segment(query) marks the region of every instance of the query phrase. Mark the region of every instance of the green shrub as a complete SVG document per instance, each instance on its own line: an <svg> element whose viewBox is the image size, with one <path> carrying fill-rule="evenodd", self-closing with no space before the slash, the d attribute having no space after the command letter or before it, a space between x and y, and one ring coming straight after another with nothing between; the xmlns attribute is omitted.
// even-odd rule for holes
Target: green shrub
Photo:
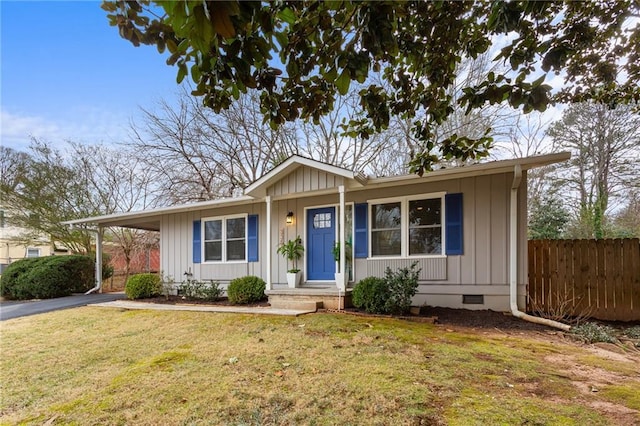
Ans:
<svg viewBox="0 0 640 426"><path fill-rule="evenodd" d="M154 297L160 295L162 290L161 279L159 275L148 273L132 275L127 281L125 287L125 293L129 299L138 299Z"/></svg>
<svg viewBox="0 0 640 426"><path fill-rule="evenodd" d="M222 290L217 281L210 280L209 282L189 279L181 284L180 289L183 295L189 298L209 300L217 300L222 294Z"/></svg>
<svg viewBox="0 0 640 426"><path fill-rule="evenodd" d="M352 302L355 307L362 309L369 313L380 314L387 314L387 301L389 300L390 294L387 284L384 279L376 277L367 277L358 282L355 286L352 292Z"/></svg>
<svg viewBox="0 0 640 426"><path fill-rule="evenodd" d="M32 267L34 263L38 262L42 258L26 258L16 261L15 261L7 266L0 279L0 294L4 297L16 299L17 283L18 278Z"/></svg>
<svg viewBox="0 0 640 426"><path fill-rule="evenodd" d="M10 264L1 279L2 296L21 300L37 298L41 299L67 296L74 292L84 292L93 287L95 273L94 264L90 257L78 255L69 256L52 256L20 260Z"/></svg>
<svg viewBox="0 0 640 426"><path fill-rule="evenodd" d="M47 265L52 266L57 265L66 270L71 278L70 287L71 293L83 293L95 286L95 262L91 257L78 255L76 256L61 256L49 257L48 259Z"/></svg>
<svg viewBox="0 0 640 426"><path fill-rule="evenodd" d="M415 262L409 267L400 268L393 273L388 266L385 273L385 278L371 277L367 277L356 284L352 293L352 303L356 308L363 309L368 313L383 314L403 314L408 312L411 305L412 298L416 294L418 286L418 280L420 269L415 269L417 262Z"/></svg>
<svg viewBox="0 0 640 426"><path fill-rule="evenodd" d="M264 292L267 284L261 278L254 276L244 276L246 277L237 278L231 281L227 289L227 294L229 302L233 304L247 304L257 302L263 299L265 296Z"/></svg>
<svg viewBox="0 0 640 426"><path fill-rule="evenodd" d="M389 291L389 297L387 301L386 312L393 314L405 314L409 312L413 296L416 294L418 287L418 280L421 269L415 270L417 263L416 261L409 267L399 268L394 272L387 266L385 273L385 281Z"/></svg>

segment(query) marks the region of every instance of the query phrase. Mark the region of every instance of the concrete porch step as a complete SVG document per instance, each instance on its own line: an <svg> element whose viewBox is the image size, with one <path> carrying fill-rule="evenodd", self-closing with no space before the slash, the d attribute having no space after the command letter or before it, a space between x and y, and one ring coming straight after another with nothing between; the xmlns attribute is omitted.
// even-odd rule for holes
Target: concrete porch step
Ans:
<svg viewBox="0 0 640 426"><path fill-rule="evenodd" d="M351 306L351 292L350 288L346 293L340 293L335 289L305 288L298 288L294 289L284 289L270 290L266 291L269 303L274 307L285 309L311 309L315 310L320 309L343 309Z"/></svg>
<svg viewBox="0 0 640 426"><path fill-rule="evenodd" d="M319 309L323 308L323 302L321 301L292 298L277 297L269 296L269 302L272 308L281 309L309 310L316 311Z"/></svg>

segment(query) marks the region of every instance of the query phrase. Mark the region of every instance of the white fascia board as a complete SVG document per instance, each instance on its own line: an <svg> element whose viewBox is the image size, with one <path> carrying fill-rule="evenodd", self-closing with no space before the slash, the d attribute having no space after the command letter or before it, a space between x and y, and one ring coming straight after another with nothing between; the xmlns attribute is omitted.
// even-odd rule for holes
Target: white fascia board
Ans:
<svg viewBox="0 0 640 426"><path fill-rule="evenodd" d="M183 212L203 210L210 208L226 207L235 205L248 204L262 201L249 196L240 196L242 197L220 199L180 205L147 210L137 211L90 217L62 222L66 225L94 224L98 225L111 224L108 226L117 226L115 222L130 222L136 219L144 219L165 214L181 213Z"/></svg>
<svg viewBox="0 0 640 426"><path fill-rule="evenodd" d="M409 175L385 177L369 179L368 186L392 186L423 182L429 182L502 173L513 172L515 166L519 164L523 171L565 161L571 158L571 154L568 152L557 153L538 156L495 161L486 163L481 163L468 166L455 167L427 172L421 177L417 175Z"/></svg>
<svg viewBox="0 0 640 426"><path fill-rule="evenodd" d="M247 187L244 191L245 195L249 195L260 198L266 196L266 190L269 185L277 181L288 174L292 172L299 167L304 166L320 170L349 179L354 180L363 185L367 182L367 178L360 173L356 173L350 170L297 155L293 155Z"/></svg>

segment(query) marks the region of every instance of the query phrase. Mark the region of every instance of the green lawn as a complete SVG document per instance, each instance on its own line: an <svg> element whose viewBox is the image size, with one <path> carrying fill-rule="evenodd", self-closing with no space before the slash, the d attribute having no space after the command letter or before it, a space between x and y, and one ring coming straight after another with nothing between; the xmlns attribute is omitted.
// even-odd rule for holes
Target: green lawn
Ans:
<svg viewBox="0 0 640 426"><path fill-rule="evenodd" d="M580 346L540 336L466 331L393 319L358 317L336 314L316 314L296 318L189 312L129 311L87 307L1 322L1 424L189 424L217 425L348 424L412 425L453 424L602 425L640 422L638 399L639 382L637 357L622 354L616 362L608 363L606 357ZM598 392L588 392L593 372L599 373ZM582 370L577 374L566 367L578 363Z"/></svg>

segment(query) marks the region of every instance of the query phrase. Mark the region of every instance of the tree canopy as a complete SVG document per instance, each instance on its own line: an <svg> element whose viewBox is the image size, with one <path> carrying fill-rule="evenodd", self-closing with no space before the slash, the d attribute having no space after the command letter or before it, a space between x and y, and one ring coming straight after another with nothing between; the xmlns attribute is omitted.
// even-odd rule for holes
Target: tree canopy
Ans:
<svg viewBox="0 0 640 426"><path fill-rule="evenodd" d="M178 83L189 75L195 84L194 95L203 96L203 103L217 112L227 108L243 94L253 89L260 94L261 112L273 127L299 118L316 121L333 109L338 96L345 95L356 81L361 85L359 115L344 123L345 134L364 138L389 126L390 115L412 120L412 131L422 145L412 161L412 170L421 174L441 159L485 157L490 146L489 132L476 138L454 134L438 140L433 130L459 107L468 112L484 106L504 102L525 112L545 109L550 102L598 101L613 105L640 100L640 23L640 3L636 0L611 0L592 2L516 1L466 2L316 1L241 2L237 1L118 1L102 3L111 24L118 27L121 36L135 44L155 45L161 53L168 49L167 64L176 65ZM462 60L487 52L494 52L495 60L509 65L506 72L490 73L484 81L461 88L461 96L454 97L450 91ZM562 89L555 92L547 83L559 73L565 79ZM373 75L377 73L386 84L378 84Z"/></svg>
<svg viewBox="0 0 640 426"><path fill-rule="evenodd" d="M2 207L8 210L11 225L24 230L19 239L29 241L40 235L48 236L54 244L58 242L75 252L91 253L93 246L92 238L95 233L88 227L80 226L73 228L63 225L64 221L149 207L153 181L147 168L139 167L140 161L129 153L96 145L92 146L69 142L66 150L55 149L49 143L33 138L28 154L0 146L0 197Z"/></svg>

